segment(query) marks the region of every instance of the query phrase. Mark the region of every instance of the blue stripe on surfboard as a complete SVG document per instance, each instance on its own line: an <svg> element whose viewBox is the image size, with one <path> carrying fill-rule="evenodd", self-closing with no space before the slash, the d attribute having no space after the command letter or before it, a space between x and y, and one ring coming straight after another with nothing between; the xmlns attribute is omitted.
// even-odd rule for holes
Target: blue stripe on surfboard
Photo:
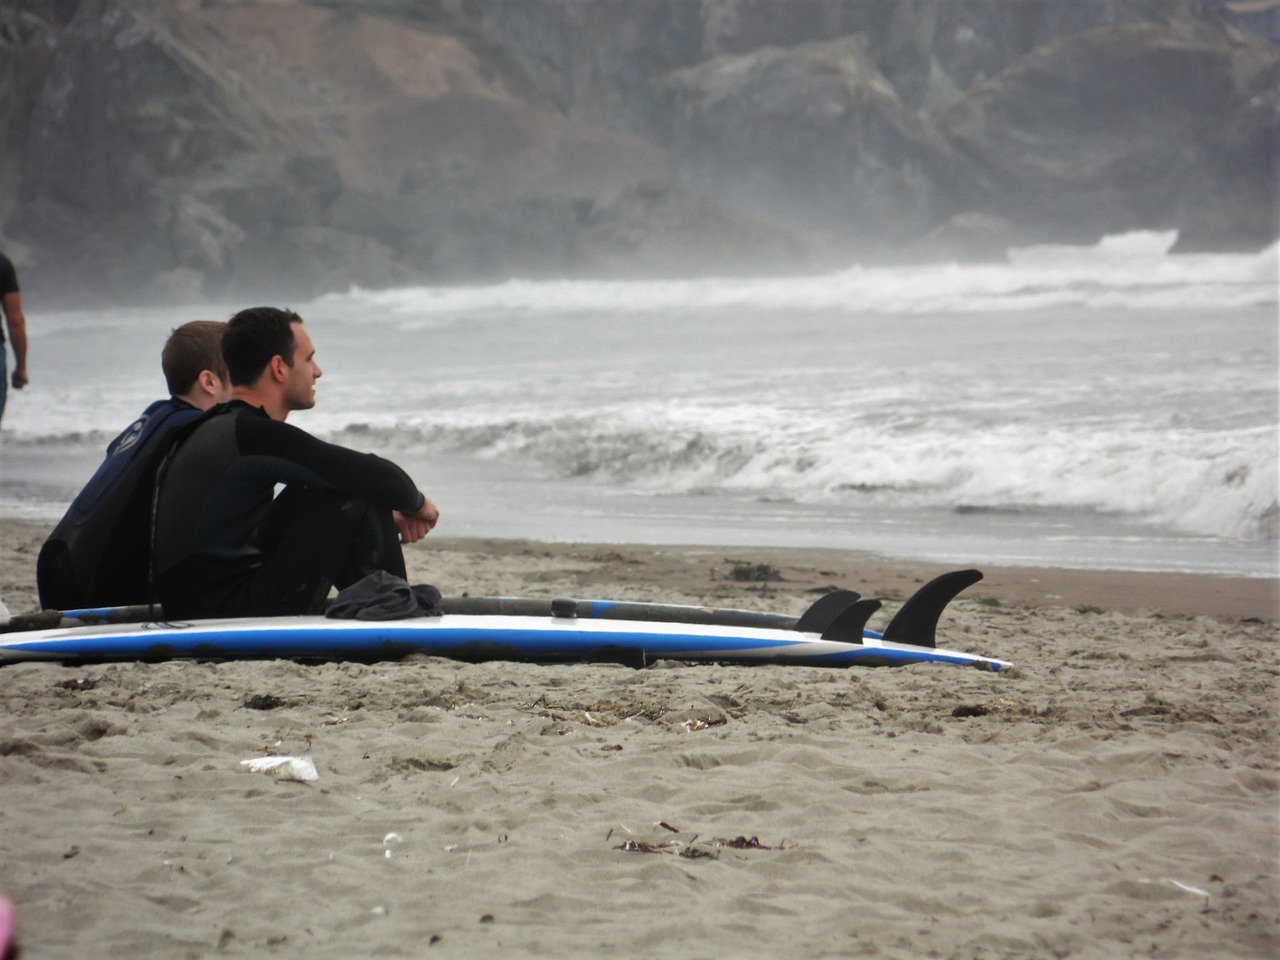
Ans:
<svg viewBox="0 0 1280 960"><path fill-rule="evenodd" d="M311 651L372 649L389 644L410 646L427 650L450 650L476 642L494 643L528 653L572 652L610 645L627 646L659 653L688 651L714 653L731 650L748 651L791 648L797 644L783 639L709 636L700 633L658 634L648 631L610 631L544 628L443 626L421 629L393 626L363 627L357 631L322 625L248 628L208 627L167 627L148 630L133 629L92 636L82 629L61 638L41 638L25 642L20 635L4 643L5 650L57 650L92 653L120 650L141 653L161 647L186 652L213 646L237 654L264 650L285 653Z"/></svg>
<svg viewBox="0 0 1280 960"><path fill-rule="evenodd" d="M106 607L82 608L60 611L61 618L71 620L81 620L88 618L104 621L130 608L122 606L104 606ZM145 603L139 606L146 607Z"/></svg>
<svg viewBox="0 0 1280 960"><path fill-rule="evenodd" d="M536 627L520 623L522 618L504 618L501 624L443 623L435 619L377 624L327 620L262 626L237 625L232 621L178 625L158 624L52 630L6 637L0 645L0 659L59 658L77 657L86 659L251 656L403 655L413 652L477 659L563 659L625 653L650 659L669 657L715 661L737 659L836 666L930 662L987 664L998 670L1000 664L969 654L903 645L856 645L789 636L753 636L734 629L682 631L679 624L663 625L664 629L637 629L620 620L561 626L541 620Z"/></svg>
<svg viewBox="0 0 1280 960"><path fill-rule="evenodd" d="M595 600L578 600L577 616L582 619L608 619L614 610L631 606L643 606L641 602L629 601ZM725 613L745 617L754 613L760 622L756 625L763 629L773 628L786 629L782 624L792 622L798 619L786 615L749 611L732 610ZM862 635L866 638L880 639L884 636L881 631L865 628ZM660 607L665 605L655 604L653 606Z"/></svg>
<svg viewBox="0 0 1280 960"><path fill-rule="evenodd" d="M68 640L27 645L11 644L3 651L26 652L51 660L69 658L82 660L265 657L300 657L375 656L381 653L393 659L412 653L470 659L612 659L629 652L649 660L666 658L699 661L732 661L838 667L904 665L929 662L985 666L998 671L1002 665L997 661L966 655L882 647L846 645L837 651L815 652L798 645L728 643L695 647L629 643L623 638L613 638L615 642L585 642L571 646L529 645L516 636L458 638L455 642L423 644L408 638L384 637L359 644L316 645L299 636L287 642L272 633L270 646L255 645L252 636L242 636L237 643L226 643L226 635L193 636L190 643L153 642L126 646L101 638L76 644Z"/></svg>

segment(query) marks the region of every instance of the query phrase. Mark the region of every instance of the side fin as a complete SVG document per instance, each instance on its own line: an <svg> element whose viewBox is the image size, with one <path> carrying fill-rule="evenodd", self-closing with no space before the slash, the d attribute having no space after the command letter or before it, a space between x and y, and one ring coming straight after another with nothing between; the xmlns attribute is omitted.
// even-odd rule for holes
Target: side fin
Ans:
<svg viewBox="0 0 1280 960"><path fill-rule="evenodd" d="M829 624L822 632L822 639L853 644L862 644L864 631L868 619L881 607L881 602L873 599L863 599L846 606Z"/></svg>
<svg viewBox="0 0 1280 960"><path fill-rule="evenodd" d="M974 568L949 572L941 575L918 589L901 607L883 633L883 639L924 647L936 647L936 627L941 614L947 605L962 591L983 578L982 573Z"/></svg>
<svg viewBox="0 0 1280 960"><path fill-rule="evenodd" d="M860 596L857 592L846 590L836 590L817 599L795 623L794 629L803 632L822 633L841 612L859 600Z"/></svg>

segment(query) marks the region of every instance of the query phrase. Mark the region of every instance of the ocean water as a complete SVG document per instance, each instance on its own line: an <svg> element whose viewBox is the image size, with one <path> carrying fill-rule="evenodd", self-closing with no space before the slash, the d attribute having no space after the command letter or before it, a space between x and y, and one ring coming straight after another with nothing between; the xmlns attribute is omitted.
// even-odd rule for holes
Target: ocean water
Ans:
<svg viewBox="0 0 1280 960"><path fill-rule="evenodd" d="M1011 250L1008 264L863 267L799 278L681 280L668 282L512 281L492 286L353 291L293 306L307 319L323 370L317 407L290 420L320 436L390 457L405 466L442 509L441 535L725 545L748 557L751 545L828 546L973 565L1022 564L1277 575L1278 502L1278 249L1255 254L1170 255L1173 233L1136 233L1085 246ZM158 352L170 328L192 318L224 318L246 303L197 308L44 313L30 305L33 387L12 397L0 436L0 515L55 519L94 467L106 442L163 388Z"/></svg>

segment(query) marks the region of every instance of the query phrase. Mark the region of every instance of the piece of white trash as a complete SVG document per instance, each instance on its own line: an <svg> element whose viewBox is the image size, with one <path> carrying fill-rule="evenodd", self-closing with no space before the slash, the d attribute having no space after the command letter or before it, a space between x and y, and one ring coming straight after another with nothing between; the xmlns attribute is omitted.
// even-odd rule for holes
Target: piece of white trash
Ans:
<svg viewBox="0 0 1280 960"><path fill-rule="evenodd" d="M394 832L390 832L383 838L384 852L385 858L390 859L392 856L391 846L404 842L402 836Z"/></svg>
<svg viewBox="0 0 1280 960"><path fill-rule="evenodd" d="M318 773L311 757L267 756L240 761L240 766L243 771L264 773L276 779L296 781L309 783L319 781Z"/></svg>
<svg viewBox="0 0 1280 960"><path fill-rule="evenodd" d="M1207 897L1212 896L1209 892L1200 888L1189 885L1175 879L1169 878L1163 878L1166 882L1189 894Z"/></svg>
<svg viewBox="0 0 1280 960"><path fill-rule="evenodd" d="M1158 880L1150 879L1143 879L1138 882L1145 884L1169 884L1188 894L1206 897L1211 897L1211 892L1187 884L1172 878L1162 878Z"/></svg>

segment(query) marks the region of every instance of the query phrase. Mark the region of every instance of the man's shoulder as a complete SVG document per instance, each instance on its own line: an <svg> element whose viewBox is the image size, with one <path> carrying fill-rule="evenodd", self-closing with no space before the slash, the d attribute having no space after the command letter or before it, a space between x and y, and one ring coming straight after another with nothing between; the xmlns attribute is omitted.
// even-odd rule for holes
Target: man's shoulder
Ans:
<svg viewBox="0 0 1280 960"><path fill-rule="evenodd" d="M190 421L178 443L187 447L190 441L197 443L222 442L229 437L243 437L247 435L254 435L263 430L270 430L274 426L284 426L274 421L259 408L238 399L212 406L206 411L197 411ZM216 440L221 436L224 440Z"/></svg>
<svg viewBox="0 0 1280 960"><path fill-rule="evenodd" d="M98 514L102 523L116 523L121 505L119 500L111 507L112 497L131 495L131 491L140 484L145 488L149 488L157 466L168 449L168 442L193 414L197 415L201 412L184 401L162 400L153 403L114 439L107 449L105 458L73 502L60 527L82 525Z"/></svg>
<svg viewBox="0 0 1280 960"><path fill-rule="evenodd" d="M238 400L233 400L217 404L203 411L191 407L195 412L193 419L198 419L201 426L212 421L224 422L237 420L243 417L254 419L261 413L257 408Z"/></svg>
<svg viewBox="0 0 1280 960"><path fill-rule="evenodd" d="M153 402L127 427L110 444L107 451L108 458L132 454L146 447L198 418L202 414L199 409L177 398L169 398Z"/></svg>
<svg viewBox="0 0 1280 960"><path fill-rule="evenodd" d="M284 421L272 418L263 407L237 398L226 403L217 405L207 413L205 417L211 417L216 413L227 413L235 422L238 430L261 431L283 434L306 433L299 428Z"/></svg>

